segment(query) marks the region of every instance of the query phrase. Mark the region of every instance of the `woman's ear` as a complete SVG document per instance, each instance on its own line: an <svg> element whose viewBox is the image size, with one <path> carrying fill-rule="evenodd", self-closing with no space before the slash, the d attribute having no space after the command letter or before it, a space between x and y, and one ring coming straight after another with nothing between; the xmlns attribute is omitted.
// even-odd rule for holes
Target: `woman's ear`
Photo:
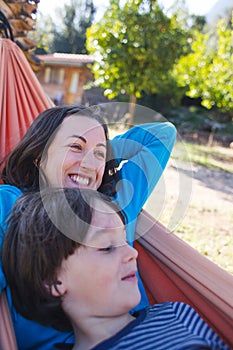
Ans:
<svg viewBox="0 0 233 350"><path fill-rule="evenodd" d="M55 282L48 284L49 283L45 283L45 287L49 290L50 294L55 297L63 296L66 292L66 289L64 284L60 281L55 281Z"/></svg>

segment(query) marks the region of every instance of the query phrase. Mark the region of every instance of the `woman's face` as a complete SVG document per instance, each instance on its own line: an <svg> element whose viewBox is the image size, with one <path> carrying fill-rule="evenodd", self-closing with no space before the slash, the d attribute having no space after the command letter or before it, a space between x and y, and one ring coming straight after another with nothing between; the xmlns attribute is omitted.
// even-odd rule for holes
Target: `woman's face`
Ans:
<svg viewBox="0 0 233 350"><path fill-rule="evenodd" d="M105 167L107 149L106 138L103 127L94 119L87 117L73 115L65 118L48 149L47 155L43 161L41 161L40 166L50 186L55 187L76 187L83 188L98 189L102 181Z"/></svg>
<svg viewBox="0 0 233 350"><path fill-rule="evenodd" d="M76 249L75 253L64 260L61 267L58 272L58 280L62 283L60 287L65 296L64 303L64 307L68 313L72 314L73 312L78 316L91 316L101 317L116 316L127 312L138 304L140 300L140 294L137 281L136 272L137 268L136 263L137 255L137 251L126 243L126 237L125 228L118 214L111 209L104 202L96 201L96 208L93 212L92 220L86 236L85 245Z"/></svg>

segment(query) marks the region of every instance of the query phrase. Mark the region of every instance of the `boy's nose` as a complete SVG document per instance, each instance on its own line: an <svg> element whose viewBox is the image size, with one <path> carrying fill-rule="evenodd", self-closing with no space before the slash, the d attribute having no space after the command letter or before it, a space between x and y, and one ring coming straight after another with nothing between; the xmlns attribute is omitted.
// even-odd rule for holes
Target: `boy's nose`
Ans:
<svg viewBox="0 0 233 350"><path fill-rule="evenodd" d="M136 259L134 260L136 260L138 256L138 251L133 247L132 247L128 244L127 243L124 247L125 250L124 255L124 262L128 262L128 261Z"/></svg>

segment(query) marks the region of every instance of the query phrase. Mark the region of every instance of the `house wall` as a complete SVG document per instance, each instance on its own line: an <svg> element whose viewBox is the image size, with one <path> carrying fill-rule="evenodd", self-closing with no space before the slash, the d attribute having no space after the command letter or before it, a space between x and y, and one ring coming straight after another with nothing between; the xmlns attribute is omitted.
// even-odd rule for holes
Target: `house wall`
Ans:
<svg viewBox="0 0 233 350"><path fill-rule="evenodd" d="M83 94L83 87L87 81L92 79L92 75L90 69L85 66L76 67L61 65L52 65L48 63L45 63L43 68L37 73L38 80L39 80L45 91L52 100L57 104L68 104L81 103Z"/></svg>

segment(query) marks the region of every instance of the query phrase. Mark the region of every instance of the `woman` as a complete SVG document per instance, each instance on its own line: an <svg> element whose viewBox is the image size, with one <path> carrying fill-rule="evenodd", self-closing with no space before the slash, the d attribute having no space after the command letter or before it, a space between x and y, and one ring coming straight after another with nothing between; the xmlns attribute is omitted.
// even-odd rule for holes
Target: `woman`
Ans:
<svg viewBox="0 0 233 350"><path fill-rule="evenodd" d="M74 106L63 106L51 108L41 113L32 124L19 144L8 156L2 172L2 180L5 184L0 186L0 218L1 232L5 232L5 222L10 213L17 198L24 192L34 192L47 186L54 187L75 187L90 188L102 192L111 196L125 212L127 223L127 240L133 245L136 220L145 202L157 183L168 161L175 139L175 129L171 123L152 123L134 127L122 135L117 136L110 143L106 125L102 119L96 112L96 107L86 108ZM70 341L74 334L59 332L50 327L43 327L39 324L28 321L14 310L9 289L7 293L19 349L33 349L51 350L55 339L59 342ZM139 279L139 286L141 293L141 302L132 312L145 307L148 303L140 278ZM4 275L0 269L0 284L1 290L6 286Z"/></svg>
<svg viewBox="0 0 233 350"><path fill-rule="evenodd" d="M140 301L140 294L137 283L136 270L137 251L127 243L123 215L112 202L96 191L65 188L65 189L48 189L43 193L28 194L19 200L11 217L3 248L3 265L7 280L12 289L14 302L18 310L28 317L44 324L51 324L61 330L68 330L72 325L76 339L69 347L74 350L103 349L165 350L210 349L229 349L218 336L190 306L180 302L157 304L139 311L136 316L128 313ZM70 217L65 227L63 223L65 217ZM59 348L68 349L68 344L64 346Z"/></svg>

